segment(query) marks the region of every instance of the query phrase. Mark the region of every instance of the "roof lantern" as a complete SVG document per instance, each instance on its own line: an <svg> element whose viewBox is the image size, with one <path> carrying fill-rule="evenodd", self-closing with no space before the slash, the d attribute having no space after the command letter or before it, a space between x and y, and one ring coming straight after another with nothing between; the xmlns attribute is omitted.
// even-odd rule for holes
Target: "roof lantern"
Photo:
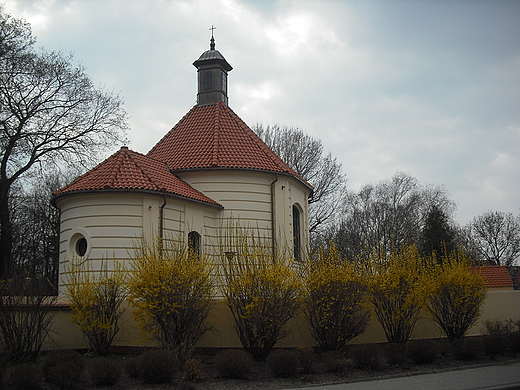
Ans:
<svg viewBox="0 0 520 390"><path fill-rule="evenodd" d="M228 85L227 80L228 74L233 68L219 51L215 49L215 40L213 35L213 31L216 27L211 27L212 34L210 42L210 50L205 51L193 64L197 69L197 81L198 85L197 104L199 106L211 105L217 102L221 102L228 105L228 93L227 95Z"/></svg>

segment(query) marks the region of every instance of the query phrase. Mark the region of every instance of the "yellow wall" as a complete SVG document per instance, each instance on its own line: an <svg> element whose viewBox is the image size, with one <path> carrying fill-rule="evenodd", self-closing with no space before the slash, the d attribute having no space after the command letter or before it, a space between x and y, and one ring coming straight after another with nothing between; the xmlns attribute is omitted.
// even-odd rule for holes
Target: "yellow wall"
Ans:
<svg viewBox="0 0 520 390"><path fill-rule="evenodd" d="M520 319L520 290L488 292L482 311L482 315L475 325L471 328L467 335L477 335L482 334L482 323L486 320ZM241 347L240 341L233 328L233 320L230 312L223 302L218 302L212 311L208 319L213 329L205 334L203 338L196 346L200 347L220 348ZM70 310L56 311L55 320L55 333L53 337L56 345L49 344L46 348L88 348L88 342L69 320L70 316ZM128 308L122 317L120 324L123 329L121 334L117 338L115 345L120 346L146 346L157 345L152 341L147 340L138 327L132 317L131 308ZM296 347L316 344L310 334L309 329L303 317L299 316L287 325L291 331L289 335L278 343L277 347ZM419 320L414 330L412 339L443 337L443 333L435 325L424 312L423 318ZM383 329L373 316L366 332L355 339L350 343L380 343L386 341Z"/></svg>

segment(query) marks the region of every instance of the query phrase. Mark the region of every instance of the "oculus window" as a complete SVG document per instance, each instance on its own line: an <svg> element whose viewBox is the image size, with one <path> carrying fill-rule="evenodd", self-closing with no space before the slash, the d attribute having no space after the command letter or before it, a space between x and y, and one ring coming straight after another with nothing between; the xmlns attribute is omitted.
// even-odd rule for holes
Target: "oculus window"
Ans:
<svg viewBox="0 0 520 390"><path fill-rule="evenodd" d="M87 251L88 245L87 241L85 237L80 237L76 242L75 247L75 251L78 256L81 257L85 256L85 255Z"/></svg>
<svg viewBox="0 0 520 390"><path fill-rule="evenodd" d="M68 255L71 259L75 257L80 258L86 258L89 254L91 247L90 238L87 232L82 229L77 229L71 236L68 247Z"/></svg>

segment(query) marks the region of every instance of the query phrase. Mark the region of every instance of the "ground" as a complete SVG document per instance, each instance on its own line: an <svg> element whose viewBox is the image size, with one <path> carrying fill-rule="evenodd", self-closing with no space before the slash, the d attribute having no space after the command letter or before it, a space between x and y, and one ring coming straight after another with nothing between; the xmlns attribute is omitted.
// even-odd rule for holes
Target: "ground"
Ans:
<svg viewBox="0 0 520 390"><path fill-rule="evenodd" d="M441 348L441 353L433 363L423 364L415 364L410 359L399 365L390 366L387 359L378 367L370 369L360 369L354 367L354 360L349 355L334 353L325 354L317 353L310 354L314 360L311 373L303 373L301 368L292 376L288 378L276 378L266 362L253 362L252 371L247 375L247 379L227 379L220 376L215 364L216 359L215 355L197 355L193 357L203 363L203 378L195 381L189 381L183 378L183 374L179 372L172 384L151 385L130 376L128 370L124 370L122 377L117 384L105 389L124 390L164 390L168 389L191 390L246 390L303 388L310 386L353 382L432 373L518 361L520 354L509 351L493 357L482 353L478 358L470 361L457 360L445 349ZM71 387L80 390L95 389L89 377L88 368L94 358L90 356L87 360L87 369L81 379ZM123 367L128 367L130 362L135 362L136 355L114 355L109 357ZM9 375L9 368L2 389L13 389L28 388L26 383L23 387L15 386L15 382ZM59 388L40 381L35 388L46 390L54 390Z"/></svg>

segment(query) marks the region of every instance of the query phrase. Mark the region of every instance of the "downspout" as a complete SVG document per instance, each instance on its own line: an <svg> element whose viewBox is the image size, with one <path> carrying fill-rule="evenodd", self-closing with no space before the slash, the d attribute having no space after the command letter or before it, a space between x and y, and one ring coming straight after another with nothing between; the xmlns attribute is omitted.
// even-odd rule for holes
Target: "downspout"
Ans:
<svg viewBox="0 0 520 390"><path fill-rule="evenodd" d="M160 248L162 251L163 243L162 243L164 236L164 208L166 205L166 197L167 196L163 195L163 203L160 207L159 214L159 232Z"/></svg>
<svg viewBox="0 0 520 390"><path fill-rule="evenodd" d="M275 258L276 254L276 229L275 200L275 185L278 180L278 174L275 174L275 179L271 184L271 214L272 236L272 251L273 259Z"/></svg>

